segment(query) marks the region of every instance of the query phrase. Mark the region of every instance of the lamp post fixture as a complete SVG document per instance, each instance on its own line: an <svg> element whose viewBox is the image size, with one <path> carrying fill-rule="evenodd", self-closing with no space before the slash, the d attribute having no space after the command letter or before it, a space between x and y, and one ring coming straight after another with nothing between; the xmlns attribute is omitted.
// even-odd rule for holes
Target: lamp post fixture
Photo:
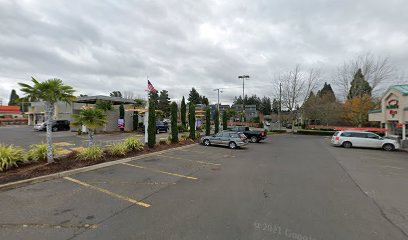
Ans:
<svg viewBox="0 0 408 240"><path fill-rule="evenodd" d="M245 79L249 79L251 77L248 75L242 75L237 77L240 79L242 79L243 83L243 88L242 103L242 108L243 114L244 116L242 117L245 117L245 101L244 103L245 98L244 85Z"/></svg>

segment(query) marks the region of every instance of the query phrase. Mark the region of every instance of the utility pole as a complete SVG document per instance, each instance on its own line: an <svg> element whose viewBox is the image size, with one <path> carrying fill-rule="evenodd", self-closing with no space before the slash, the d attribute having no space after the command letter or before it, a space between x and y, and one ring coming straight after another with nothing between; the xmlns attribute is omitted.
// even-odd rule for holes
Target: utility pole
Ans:
<svg viewBox="0 0 408 240"><path fill-rule="evenodd" d="M244 117L245 117L245 101L244 103L245 98L244 85L245 79L249 79L251 77L248 75L240 75L242 76L238 76L238 78L243 80L243 89L242 102L243 100L242 105L242 109Z"/></svg>
<svg viewBox="0 0 408 240"><path fill-rule="evenodd" d="M279 103L278 116L279 126L279 130L281 130L281 125L282 127L281 120L281 108L282 104L281 106L282 96L281 98L282 90L282 83L279 83Z"/></svg>

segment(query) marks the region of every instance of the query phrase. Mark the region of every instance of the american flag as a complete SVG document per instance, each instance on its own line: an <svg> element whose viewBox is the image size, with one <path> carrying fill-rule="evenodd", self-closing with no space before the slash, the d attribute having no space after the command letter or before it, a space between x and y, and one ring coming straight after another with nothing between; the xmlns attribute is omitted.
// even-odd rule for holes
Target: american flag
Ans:
<svg viewBox="0 0 408 240"><path fill-rule="evenodd" d="M148 79L148 86L149 92L153 92L156 93L157 91Z"/></svg>

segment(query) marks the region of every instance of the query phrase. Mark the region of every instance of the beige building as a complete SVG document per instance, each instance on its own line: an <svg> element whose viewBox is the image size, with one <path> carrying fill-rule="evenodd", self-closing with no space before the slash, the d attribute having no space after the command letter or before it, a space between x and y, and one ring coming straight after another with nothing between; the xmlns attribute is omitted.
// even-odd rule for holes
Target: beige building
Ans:
<svg viewBox="0 0 408 240"><path fill-rule="evenodd" d="M388 89L382 97L381 104L381 109L373 110L369 112L369 121L380 122L382 127L390 131L386 133L388 136L392 135L400 137L406 145L408 142L407 130L408 120L408 85L394 85Z"/></svg>
<svg viewBox="0 0 408 240"><path fill-rule="evenodd" d="M129 99L125 99L116 97L102 96L87 96L85 97L79 97L74 103L68 104L63 102L59 102L55 104L55 108L54 113L53 120L68 120L72 123L72 114L79 114L82 108L86 106L90 107L94 106L97 100L103 100L112 102L112 109L106 112L108 121L107 125L102 129L99 130L109 132L115 131L119 131L118 124L117 122L119 118L119 105L123 102L125 110L129 108L133 108L134 101ZM28 125L34 125L45 121L45 106L43 102L31 102L29 107L28 112L24 113L28 116ZM133 111L125 111L125 131L133 131ZM71 129L75 131L77 129L73 128Z"/></svg>

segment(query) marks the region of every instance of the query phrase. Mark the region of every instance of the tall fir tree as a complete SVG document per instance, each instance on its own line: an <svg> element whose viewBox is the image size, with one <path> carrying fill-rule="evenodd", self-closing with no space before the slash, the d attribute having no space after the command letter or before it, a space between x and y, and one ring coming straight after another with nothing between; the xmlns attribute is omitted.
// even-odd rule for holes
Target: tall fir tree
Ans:
<svg viewBox="0 0 408 240"><path fill-rule="evenodd" d="M197 91L194 87L193 87L189 94L189 95L188 99L187 99L189 103L197 104L201 103L202 99Z"/></svg>
<svg viewBox="0 0 408 240"><path fill-rule="evenodd" d="M177 115L178 109L177 111L177 106L176 102L172 102L171 105L171 142L174 143L178 143L178 134L177 119Z"/></svg>
<svg viewBox="0 0 408 240"><path fill-rule="evenodd" d="M170 115L170 99L167 90L162 90L158 98L158 104L157 109L163 111L163 112L166 117Z"/></svg>
<svg viewBox="0 0 408 240"><path fill-rule="evenodd" d="M8 101L8 106L18 106L18 104L19 94L18 96L15 90L16 89L12 89L10 96L9 103Z"/></svg>
<svg viewBox="0 0 408 240"><path fill-rule="evenodd" d="M181 113L181 120L183 128L186 128L187 121L186 120L186 105L184 96L183 96L181 104L180 115Z"/></svg>
<svg viewBox="0 0 408 240"><path fill-rule="evenodd" d="M138 127L138 113L136 110L133 114L133 130L136 131Z"/></svg>
<svg viewBox="0 0 408 240"><path fill-rule="evenodd" d="M156 119L155 108L155 104L154 100L149 100L149 104L148 129L148 146L151 148L155 146L156 142Z"/></svg>
<svg viewBox="0 0 408 240"><path fill-rule="evenodd" d="M195 123L196 125L195 108L195 104L191 103L189 105L189 116L190 134L190 138L194 140L195 140L196 136Z"/></svg>
<svg viewBox="0 0 408 240"><path fill-rule="evenodd" d="M355 97L362 97L366 95L369 96L371 96L372 89L368 82L365 79L361 69L358 69L358 70L354 76L353 80L351 81L351 85L348 96L347 97L349 100L354 98Z"/></svg>

